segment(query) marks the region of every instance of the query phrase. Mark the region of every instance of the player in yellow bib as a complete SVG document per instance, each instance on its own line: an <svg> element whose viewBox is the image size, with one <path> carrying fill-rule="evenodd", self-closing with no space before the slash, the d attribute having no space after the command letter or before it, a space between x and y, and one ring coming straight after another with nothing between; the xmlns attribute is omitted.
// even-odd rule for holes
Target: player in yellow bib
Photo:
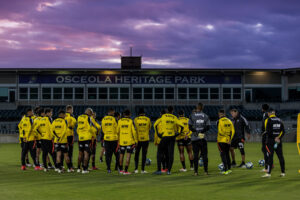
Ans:
<svg viewBox="0 0 300 200"><path fill-rule="evenodd" d="M76 172L80 172L81 167L80 166L83 159L83 167L82 174L89 173L88 168L88 164L91 147L92 134L91 131L93 125L92 122L91 117L93 113L93 111L90 107L85 110L85 114L80 115L77 120L77 131L79 143L78 168Z"/></svg>
<svg viewBox="0 0 300 200"><path fill-rule="evenodd" d="M73 154L74 136L74 132L76 124L76 120L74 116L73 115L73 106L71 105L67 105L66 108L66 116L65 118L68 124L67 131L68 149L68 154L73 168Z"/></svg>
<svg viewBox="0 0 300 200"><path fill-rule="evenodd" d="M221 157L224 167L222 174L226 175L230 173L231 173L231 164L229 152L230 152L230 147L231 141L235 133L234 125L233 125L232 121L225 116L225 110L221 109L218 114L219 115L219 119L217 122L218 132L217 139L217 143L220 153Z"/></svg>
<svg viewBox="0 0 300 200"><path fill-rule="evenodd" d="M131 155L132 154L136 144L138 143L136 132L134 125L133 120L130 118L131 114L129 110L125 110L123 113L123 116L118 122L117 132L119 136L120 154L120 158L119 163L120 173L126 175L131 174L128 170L129 165L130 161ZM125 171L123 171L123 160L125 153L126 152L127 152L125 168Z"/></svg>
<svg viewBox="0 0 300 200"><path fill-rule="evenodd" d="M96 112L93 112L93 114L91 118L92 123L93 125L91 129L92 134L91 147L91 152L90 157L92 161L92 169L94 170L98 170L98 169L95 165L96 145L97 147L97 136L99 135L101 128L101 127L97 121L96 118Z"/></svg>
<svg viewBox="0 0 300 200"><path fill-rule="evenodd" d="M139 116L134 119L134 124L136 128L138 143L136 148L135 157L135 173L138 173L138 169L139 157L140 150L142 150L142 161L141 172L142 174L147 173L145 170L145 166L147 153L149 144L149 134L151 127L151 123L150 118L146 117L145 114L144 110L142 107L139 111Z"/></svg>

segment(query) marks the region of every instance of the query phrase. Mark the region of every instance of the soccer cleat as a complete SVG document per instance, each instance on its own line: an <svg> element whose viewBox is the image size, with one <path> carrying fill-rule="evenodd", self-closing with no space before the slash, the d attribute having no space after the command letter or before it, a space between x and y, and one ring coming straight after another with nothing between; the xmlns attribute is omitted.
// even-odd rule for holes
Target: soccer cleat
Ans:
<svg viewBox="0 0 300 200"><path fill-rule="evenodd" d="M122 170L121 171L120 169L119 174L124 174L126 172Z"/></svg>
<svg viewBox="0 0 300 200"><path fill-rule="evenodd" d="M73 172L75 171L73 170L75 169L71 168L67 170L68 173Z"/></svg>
<svg viewBox="0 0 300 200"><path fill-rule="evenodd" d="M107 174L108 172L110 175L111 171L112 170L107 170Z"/></svg>
<svg viewBox="0 0 300 200"><path fill-rule="evenodd" d="M77 173L80 173L81 171L81 169L77 169Z"/></svg>
<svg viewBox="0 0 300 200"><path fill-rule="evenodd" d="M285 173L281 173L280 176L281 177L285 177Z"/></svg>
<svg viewBox="0 0 300 200"><path fill-rule="evenodd" d="M60 169L59 168L57 172L60 173L62 173L64 171Z"/></svg>
<svg viewBox="0 0 300 200"><path fill-rule="evenodd" d="M192 171L194 171L194 168L192 167L189 169Z"/></svg>
<svg viewBox="0 0 300 200"><path fill-rule="evenodd" d="M167 171L167 175L171 175L171 172L169 171Z"/></svg>
<svg viewBox="0 0 300 200"><path fill-rule="evenodd" d="M54 171L57 172L58 172L59 169L57 168L56 167Z"/></svg>
<svg viewBox="0 0 300 200"><path fill-rule="evenodd" d="M232 173L232 170L228 170L228 172L227 170L228 174Z"/></svg>
<svg viewBox="0 0 300 200"><path fill-rule="evenodd" d="M82 170L82 174L86 174L90 172L87 170Z"/></svg>
<svg viewBox="0 0 300 200"><path fill-rule="evenodd" d="M263 178L267 178L271 177L271 174L267 173L261 177Z"/></svg>
<svg viewBox="0 0 300 200"><path fill-rule="evenodd" d="M48 172L48 169L46 168L44 168L44 172Z"/></svg>
<svg viewBox="0 0 300 200"><path fill-rule="evenodd" d="M266 169L262 169L261 172L263 172L267 173L269 171Z"/></svg>
<svg viewBox="0 0 300 200"><path fill-rule="evenodd" d="M29 167L33 166L29 163L25 165L27 166L25 167Z"/></svg>
<svg viewBox="0 0 300 200"><path fill-rule="evenodd" d="M178 171L183 172L187 172L187 170L183 168L182 168Z"/></svg>
<svg viewBox="0 0 300 200"><path fill-rule="evenodd" d="M152 174L156 175L162 175L162 171L157 171Z"/></svg>
<svg viewBox="0 0 300 200"><path fill-rule="evenodd" d="M243 162L237 167L240 168L246 168L246 166L244 162Z"/></svg>
<svg viewBox="0 0 300 200"><path fill-rule="evenodd" d="M21 165L21 170L26 170L26 166L24 164L22 167Z"/></svg>
<svg viewBox="0 0 300 200"><path fill-rule="evenodd" d="M163 173L165 173L169 170L165 169L162 169L161 172Z"/></svg>
<svg viewBox="0 0 300 200"><path fill-rule="evenodd" d="M98 170L98 168L97 167L93 167L92 170Z"/></svg>
<svg viewBox="0 0 300 200"><path fill-rule="evenodd" d="M131 175L131 173L129 172L124 172L123 175Z"/></svg>
<svg viewBox="0 0 300 200"><path fill-rule="evenodd" d="M141 171L141 174L147 174L148 172L144 170L145 171Z"/></svg>
<svg viewBox="0 0 300 200"><path fill-rule="evenodd" d="M198 173L194 173L194 176L198 176Z"/></svg>
<svg viewBox="0 0 300 200"><path fill-rule="evenodd" d="M232 167L236 167L236 162L234 161L232 161L231 165Z"/></svg>
<svg viewBox="0 0 300 200"><path fill-rule="evenodd" d="M221 174L226 175L230 174L229 173L228 171L222 171Z"/></svg>
<svg viewBox="0 0 300 200"><path fill-rule="evenodd" d="M40 166L37 166L33 169L37 171L41 170Z"/></svg>
<svg viewBox="0 0 300 200"><path fill-rule="evenodd" d="M135 174L139 173L138 169L137 168L134 172Z"/></svg>

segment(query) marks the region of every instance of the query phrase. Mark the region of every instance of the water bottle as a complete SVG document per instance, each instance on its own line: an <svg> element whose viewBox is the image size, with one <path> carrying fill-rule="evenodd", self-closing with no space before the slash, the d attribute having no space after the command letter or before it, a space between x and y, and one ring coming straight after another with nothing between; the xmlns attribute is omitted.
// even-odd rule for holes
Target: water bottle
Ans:
<svg viewBox="0 0 300 200"><path fill-rule="evenodd" d="M276 143L275 141L274 148L275 149L277 149L278 145L277 141Z"/></svg>

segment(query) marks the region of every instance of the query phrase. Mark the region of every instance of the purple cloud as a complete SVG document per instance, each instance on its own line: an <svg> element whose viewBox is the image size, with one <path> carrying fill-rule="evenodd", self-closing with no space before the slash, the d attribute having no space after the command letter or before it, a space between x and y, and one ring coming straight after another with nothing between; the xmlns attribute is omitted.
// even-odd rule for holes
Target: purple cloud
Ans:
<svg viewBox="0 0 300 200"><path fill-rule="evenodd" d="M162 67L175 68L280 68L299 67L300 61L298 40L300 40L300 2L295 0L274 0L270 2L255 0L247 2L232 0L227 1L219 0L212 1L206 0L159 0L151 1L141 0L115 1L75 0L33 0L23 1L14 0L0 2L0 68L59 68L63 67L76 68L120 68L120 54L128 55L129 47L133 46L135 55L143 55L143 68L158 68Z"/></svg>

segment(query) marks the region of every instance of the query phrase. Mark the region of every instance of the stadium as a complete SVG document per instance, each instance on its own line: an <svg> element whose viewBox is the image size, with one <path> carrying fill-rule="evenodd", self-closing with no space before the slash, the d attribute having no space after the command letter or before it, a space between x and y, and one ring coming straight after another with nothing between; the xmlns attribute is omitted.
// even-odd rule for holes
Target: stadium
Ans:
<svg viewBox="0 0 300 200"><path fill-rule="evenodd" d="M0 199L164 199L299 199L300 175L300 69L297 43L299 36L298 3L278 0L272 5L254 1L245 3L200 0L180 1L103 1L59 0L31 1L25 2L0 2L0 189ZM133 56L133 48L143 55ZM124 56L129 48L130 56Z"/></svg>

